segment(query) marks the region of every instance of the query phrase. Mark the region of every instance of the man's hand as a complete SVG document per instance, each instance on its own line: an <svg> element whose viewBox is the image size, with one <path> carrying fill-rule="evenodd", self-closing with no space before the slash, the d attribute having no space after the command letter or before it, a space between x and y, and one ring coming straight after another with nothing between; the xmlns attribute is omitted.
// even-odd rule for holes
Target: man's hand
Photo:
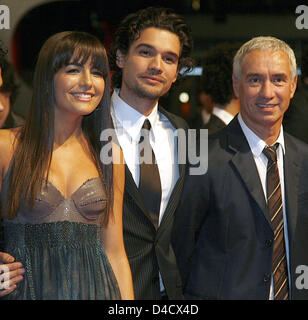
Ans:
<svg viewBox="0 0 308 320"><path fill-rule="evenodd" d="M14 262L14 257L6 253L2 252L0 252L0 297L2 297L12 292L17 288L16 284L24 279L23 278L22 274L23 275L25 271L22 265L22 263L18 262Z"/></svg>

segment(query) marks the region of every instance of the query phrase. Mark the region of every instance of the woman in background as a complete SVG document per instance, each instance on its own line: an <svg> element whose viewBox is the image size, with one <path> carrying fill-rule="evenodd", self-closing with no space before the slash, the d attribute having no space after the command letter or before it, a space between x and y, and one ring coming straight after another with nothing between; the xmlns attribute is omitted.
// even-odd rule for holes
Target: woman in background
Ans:
<svg viewBox="0 0 308 320"><path fill-rule="evenodd" d="M25 271L24 278L13 292L5 296L9 299L133 299L133 290L131 274L123 243L122 212L124 181L124 164L102 163L99 157L101 148L105 145L99 141L102 130L111 128L109 94L110 96L109 69L105 49L98 39L89 34L80 32L63 32L50 37L43 46L40 52L35 71L32 101L24 127L0 131L0 171L1 212L4 219L4 233L5 251L23 264ZM112 143L113 156L120 152L118 146Z"/></svg>

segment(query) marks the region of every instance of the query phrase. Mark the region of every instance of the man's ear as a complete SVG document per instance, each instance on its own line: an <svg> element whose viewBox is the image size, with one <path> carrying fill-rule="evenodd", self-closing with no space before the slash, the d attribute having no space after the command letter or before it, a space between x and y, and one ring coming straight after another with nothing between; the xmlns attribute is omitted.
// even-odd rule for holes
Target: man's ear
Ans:
<svg viewBox="0 0 308 320"><path fill-rule="evenodd" d="M123 68L124 67L125 59L125 55L118 49L116 52L116 63L119 68Z"/></svg>
<svg viewBox="0 0 308 320"><path fill-rule="evenodd" d="M238 78L233 74L232 75L232 81L234 94L236 98L239 98L239 82L240 82Z"/></svg>
<svg viewBox="0 0 308 320"><path fill-rule="evenodd" d="M291 92L290 96L292 99L296 90L298 77L297 74L296 75L291 83Z"/></svg>

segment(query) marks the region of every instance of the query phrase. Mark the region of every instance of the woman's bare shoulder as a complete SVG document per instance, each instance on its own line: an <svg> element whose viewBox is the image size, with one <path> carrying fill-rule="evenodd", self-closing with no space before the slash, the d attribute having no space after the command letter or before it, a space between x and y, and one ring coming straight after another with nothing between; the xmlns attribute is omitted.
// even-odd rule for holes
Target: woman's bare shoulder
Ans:
<svg viewBox="0 0 308 320"><path fill-rule="evenodd" d="M0 132L0 164L2 167L8 164L10 161L12 157L16 147L18 141L18 137L20 132L20 128L14 128L12 129L1 129Z"/></svg>
<svg viewBox="0 0 308 320"><path fill-rule="evenodd" d="M16 128L8 129L0 129L0 143L1 147L5 148L6 147L10 147L16 143L20 133L20 127Z"/></svg>

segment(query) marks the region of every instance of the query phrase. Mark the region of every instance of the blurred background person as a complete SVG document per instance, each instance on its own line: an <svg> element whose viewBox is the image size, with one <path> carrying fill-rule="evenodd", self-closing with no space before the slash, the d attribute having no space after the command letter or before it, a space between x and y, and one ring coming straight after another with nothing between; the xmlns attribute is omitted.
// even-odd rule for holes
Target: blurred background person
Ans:
<svg viewBox="0 0 308 320"><path fill-rule="evenodd" d="M212 102L212 113L210 119L202 128L208 129L210 134L215 132L221 129L228 124L239 111L239 99L234 96L232 84L232 72L233 58L240 45L236 43L224 43L211 48L202 61L203 73L202 72L201 82L203 98Z"/></svg>
<svg viewBox="0 0 308 320"><path fill-rule="evenodd" d="M201 109L201 120L202 126L206 125L209 121L210 120L214 105L213 104L212 97L208 94L206 94L202 88L202 87L200 84L200 89L198 93L198 100L200 103L202 108Z"/></svg>
<svg viewBox="0 0 308 320"><path fill-rule="evenodd" d="M195 115L189 120L187 120L191 128L197 129L204 128L204 127L209 121L212 113L213 107L213 103L212 98L209 94L205 93L203 88L202 85L202 77L198 77L201 78L197 80L197 90L196 95L198 106Z"/></svg>
<svg viewBox="0 0 308 320"><path fill-rule="evenodd" d="M18 92L18 85L16 81L16 76L14 67L7 60L3 59L2 64L1 70L3 83L0 89L0 128L4 128L2 129L17 127L23 125L24 119L19 115L13 111L12 107L16 99Z"/></svg>
<svg viewBox="0 0 308 320"><path fill-rule="evenodd" d="M289 133L308 144L308 48L303 51L301 62L301 74L299 84L294 96L291 102L290 107L286 113L283 123L285 130Z"/></svg>
<svg viewBox="0 0 308 320"><path fill-rule="evenodd" d="M1 87L3 83L2 74L2 68L6 53L6 52L3 47L3 44L0 40L0 87Z"/></svg>

